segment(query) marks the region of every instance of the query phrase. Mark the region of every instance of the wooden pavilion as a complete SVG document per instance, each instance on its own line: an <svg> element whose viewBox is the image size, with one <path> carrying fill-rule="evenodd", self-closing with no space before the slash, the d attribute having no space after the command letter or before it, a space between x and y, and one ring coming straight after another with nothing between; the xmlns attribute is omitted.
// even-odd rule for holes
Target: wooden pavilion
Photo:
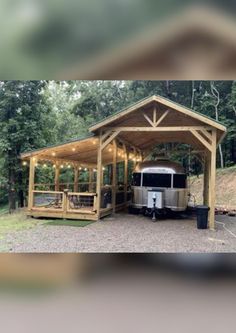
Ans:
<svg viewBox="0 0 236 333"><path fill-rule="evenodd" d="M204 180L203 203L210 206L209 223L210 228L214 229L216 161L216 148L226 134L226 127L212 119L160 96L153 96L144 99L94 125L89 129L91 134L87 137L56 146L46 148L22 154L23 164L29 163L29 182L28 215L33 216L96 220L118 210L126 207L130 199L130 194L128 180L129 176L130 160L134 164L145 159L156 145L162 143L182 143L190 145L194 154L198 155L204 166ZM55 169L55 184L48 184L47 190L40 184L35 184L35 170L41 162L45 167L48 163ZM60 170L66 168L73 169L74 177L73 184L60 184ZM79 176L81 172L87 172L88 179L87 183L80 183ZM119 182L118 177L118 165L122 165L124 178ZM103 177L105 172L110 173L111 182L106 182Z"/></svg>

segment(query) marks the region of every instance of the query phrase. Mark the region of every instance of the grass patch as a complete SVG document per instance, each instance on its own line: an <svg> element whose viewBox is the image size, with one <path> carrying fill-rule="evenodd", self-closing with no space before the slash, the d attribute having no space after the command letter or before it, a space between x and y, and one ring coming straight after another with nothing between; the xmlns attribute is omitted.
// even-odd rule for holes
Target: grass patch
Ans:
<svg viewBox="0 0 236 333"><path fill-rule="evenodd" d="M84 227L90 224L94 223L94 221L76 220L51 220L43 224L47 225L62 226L67 226L80 227Z"/></svg>
<svg viewBox="0 0 236 333"><path fill-rule="evenodd" d="M7 214L9 209L8 210L8 205L0 205L0 216L4 214Z"/></svg>
<svg viewBox="0 0 236 333"><path fill-rule="evenodd" d="M4 214L0 216L0 239L3 239L5 235L6 234L10 232L20 231L25 229L29 229L35 226L40 223L40 221L35 219L29 218L28 219L23 211L18 211L18 212L11 214Z"/></svg>

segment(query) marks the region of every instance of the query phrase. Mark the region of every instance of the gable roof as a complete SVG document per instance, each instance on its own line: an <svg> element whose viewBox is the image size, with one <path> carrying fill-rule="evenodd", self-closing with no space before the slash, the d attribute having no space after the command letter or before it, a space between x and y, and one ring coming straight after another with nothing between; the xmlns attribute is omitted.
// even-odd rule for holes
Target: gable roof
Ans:
<svg viewBox="0 0 236 333"><path fill-rule="evenodd" d="M146 106L155 102L175 110L188 116L200 121L221 131L226 133L226 127L219 122L209 117L179 104L161 96L157 95L154 95L143 99L112 115L91 126L89 129L90 132L95 132L104 127L112 124L112 123L133 112L143 108Z"/></svg>

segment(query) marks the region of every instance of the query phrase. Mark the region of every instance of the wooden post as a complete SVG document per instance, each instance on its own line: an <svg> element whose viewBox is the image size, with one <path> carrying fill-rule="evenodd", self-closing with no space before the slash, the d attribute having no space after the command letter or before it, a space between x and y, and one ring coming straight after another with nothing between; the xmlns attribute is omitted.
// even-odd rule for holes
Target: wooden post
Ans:
<svg viewBox="0 0 236 333"><path fill-rule="evenodd" d="M34 204L33 201L34 200L33 195L34 186L35 170L35 158L31 157L30 160L29 177L29 182L28 199L28 209L31 210Z"/></svg>
<svg viewBox="0 0 236 333"><path fill-rule="evenodd" d="M93 192L93 183L92 185L93 179L93 169L91 168L89 168L89 192Z"/></svg>
<svg viewBox="0 0 236 333"><path fill-rule="evenodd" d="M125 196L124 198L126 204L127 202L127 196L128 180L128 154L126 146L124 145L125 156L124 161L124 185Z"/></svg>
<svg viewBox="0 0 236 333"><path fill-rule="evenodd" d="M116 205L116 193L117 173L117 144L115 139L113 142L113 164L112 181L112 203L113 213L115 213Z"/></svg>
<svg viewBox="0 0 236 333"><path fill-rule="evenodd" d="M78 166L75 166L74 169L74 192L78 192L78 184L79 174L79 170Z"/></svg>
<svg viewBox="0 0 236 333"><path fill-rule="evenodd" d="M210 166L209 159L209 154L207 154L206 156L205 154L204 167L204 174L203 195L203 201L204 205L209 205L209 164Z"/></svg>
<svg viewBox="0 0 236 333"><path fill-rule="evenodd" d="M215 192L216 172L216 130L215 130L213 131L212 132L212 150L210 156L211 154L210 173L210 184L209 193L211 193L209 203L210 208L210 212L209 225L210 229L214 230L215 228Z"/></svg>
<svg viewBox="0 0 236 333"><path fill-rule="evenodd" d="M60 167L58 163L56 163L55 168L55 182L54 180L55 184L55 191L59 191L60 183L59 184L60 171Z"/></svg>
<svg viewBox="0 0 236 333"><path fill-rule="evenodd" d="M97 160L97 181L96 185L97 201L96 200L97 206L97 212L98 218L100 218L101 202L101 182L103 169L102 168L102 147L101 132L100 134L98 147Z"/></svg>
<svg viewBox="0 0 236 333"><path fill-rule="evenodd" d="M102 168L101 179L101 185L103 188L104 184L104 168L102 164Z"/></svg>

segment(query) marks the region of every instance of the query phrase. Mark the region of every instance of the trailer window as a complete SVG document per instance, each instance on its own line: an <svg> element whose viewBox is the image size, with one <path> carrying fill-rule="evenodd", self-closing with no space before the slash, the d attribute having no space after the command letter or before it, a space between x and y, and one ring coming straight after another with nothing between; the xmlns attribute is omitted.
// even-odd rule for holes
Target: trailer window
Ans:
<svg viewBox="0 0 236 333"><path fill-rule="evenodd" d="M148 187L171 187L171 174L159 174L145 173L147 174L143 174L143 186Z"/></svg>
<svg viewBox="0 0 236 333"><path fill-rule="evenodd" d="M174 188L186 188L186 178L187 178L185 174L174 174L173 185Z"/></svg>
<svg viewBox="0 0 236 333"><path fill-rule="evenodd" d="M141 173L133 173L132 180L132 186L140 186L141 184Z"/></svg>

